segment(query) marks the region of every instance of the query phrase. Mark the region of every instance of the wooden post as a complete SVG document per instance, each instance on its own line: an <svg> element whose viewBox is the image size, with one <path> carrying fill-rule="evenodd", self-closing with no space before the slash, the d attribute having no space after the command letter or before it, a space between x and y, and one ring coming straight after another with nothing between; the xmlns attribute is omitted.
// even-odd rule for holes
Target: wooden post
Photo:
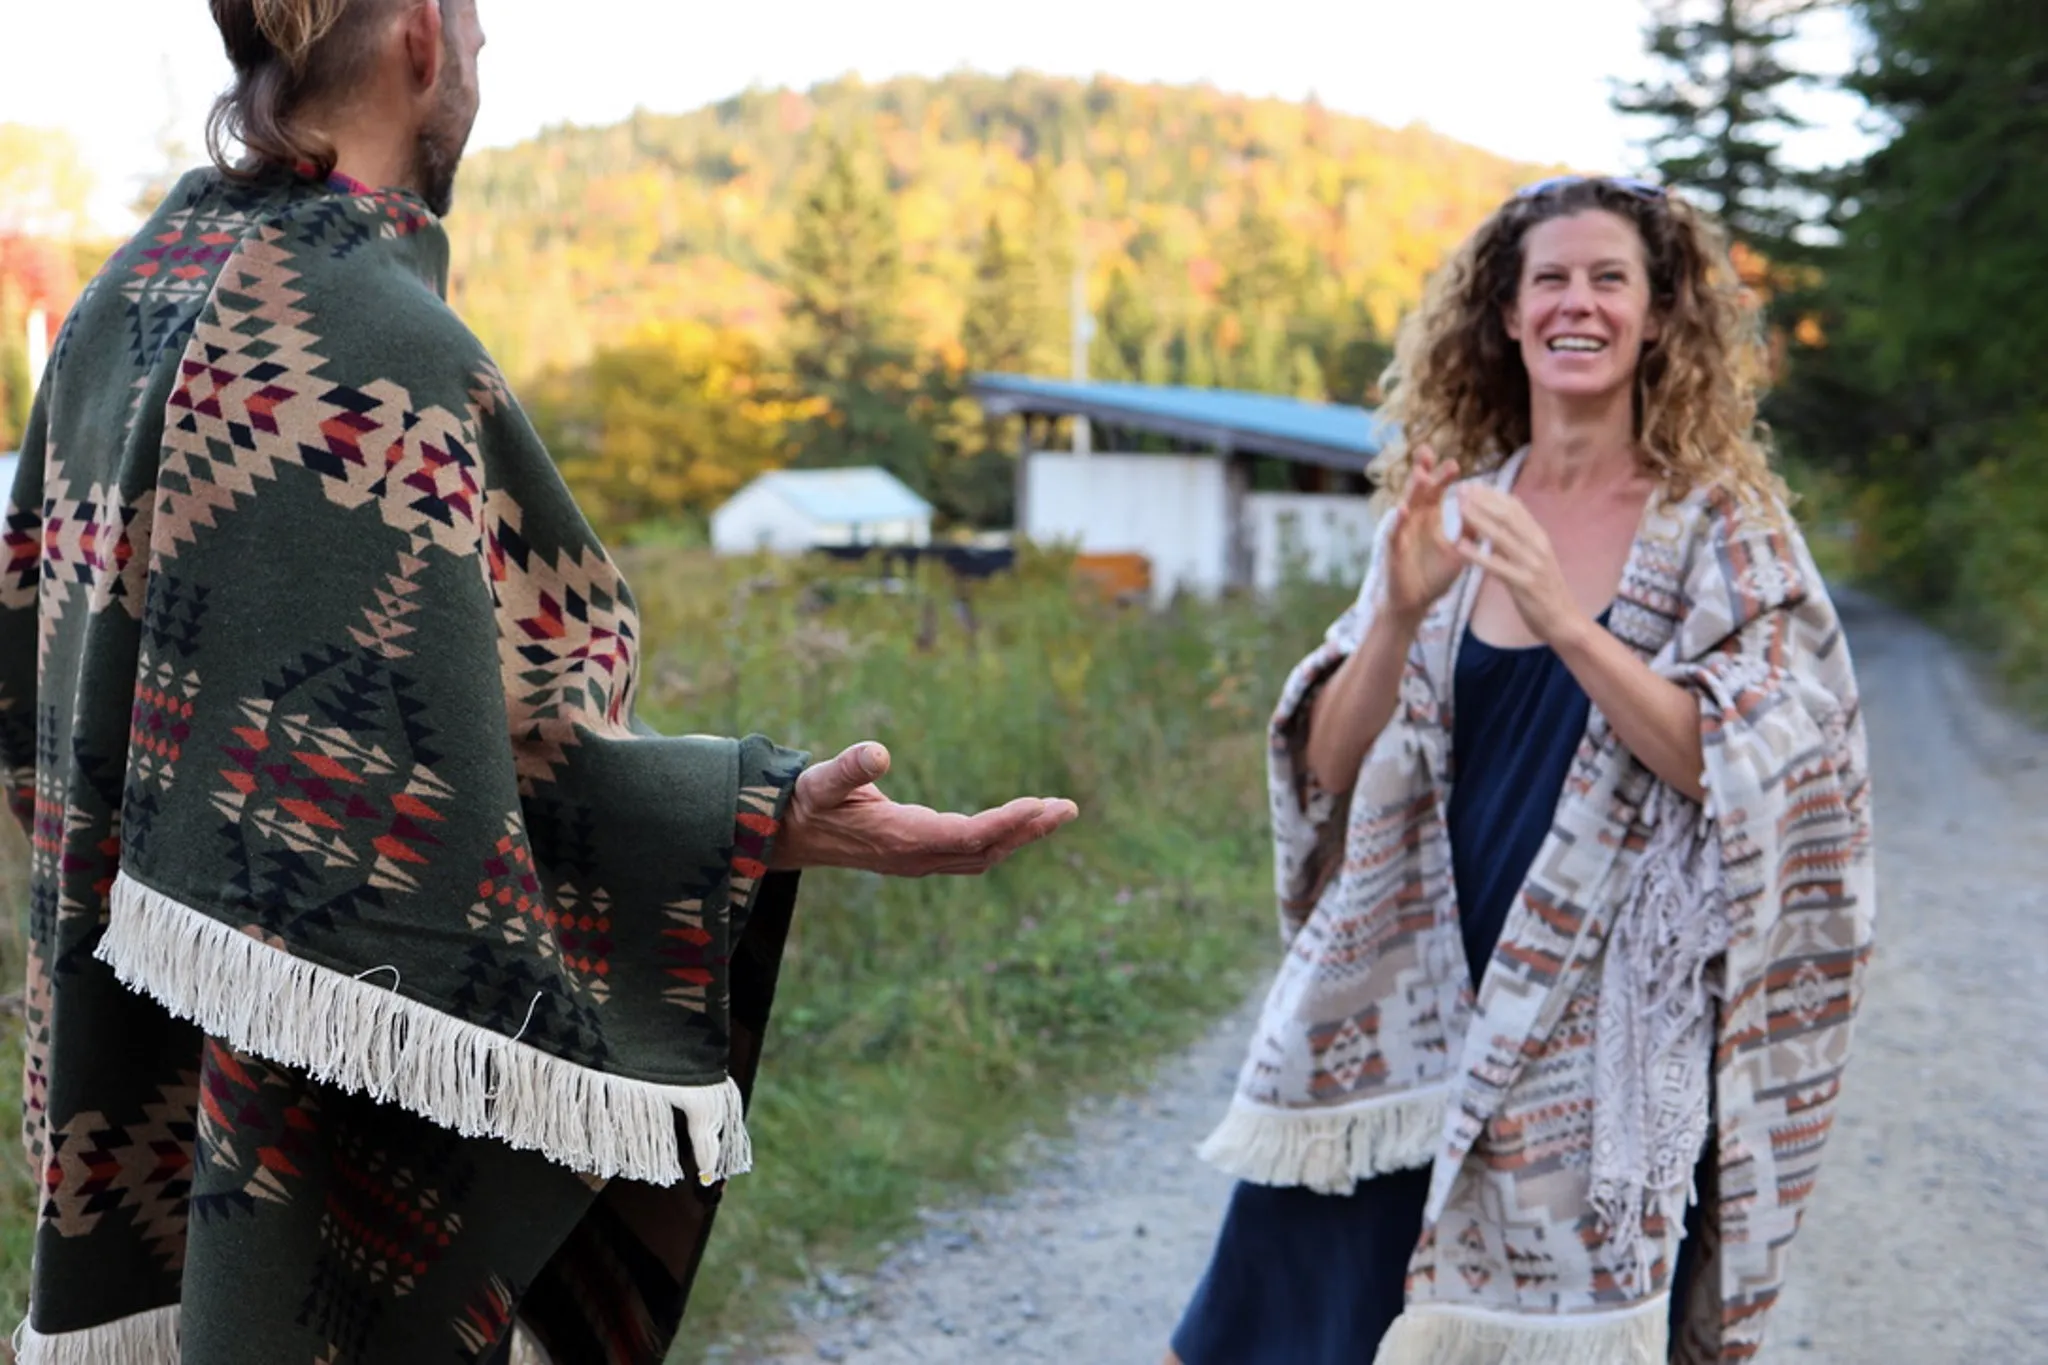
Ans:
<svg viewBox="0 0 2048 1365"><path fill-rule="evenodd" d="M1226 449L1221 453L1225 470L1226 589L1246 590L1252 586L1253 564L1248 499L1251 487L1251 462L1249 457Z"/></svg>
<svg viewBox="0 0 2048 1365"><path fill-rule="evenodd" d="M1070 318L1071 376L1076 385L1089 382L1089 349L1095 333L1095 322L1088 309L1085 244L1077 241L1076 259L1070 286ZM1085 458L1093 449L1092 428L1089 419L1077 414L1071 418L1074 454Z"/></svg>
<svg viewBox="0 0 2048 1365"><path fill-rule="evenodd" d="M1014 474L1012 549L1020 549L1027 538L1027 505L1028 469L1034 447L1032 418L1027 414L1022 419L1019 447Z"/></svg>

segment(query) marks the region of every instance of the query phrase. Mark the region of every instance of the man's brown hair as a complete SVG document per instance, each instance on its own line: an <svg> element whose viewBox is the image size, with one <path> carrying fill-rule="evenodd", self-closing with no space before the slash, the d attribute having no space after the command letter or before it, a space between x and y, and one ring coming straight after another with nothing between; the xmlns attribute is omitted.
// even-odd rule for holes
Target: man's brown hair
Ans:
<svg viewBox="0 0 2048 1365"><path fill-rule="evenodd" d="M333 171L336 153L330 141L305 121L305 112L349 90L366 76L380 19L389 15L404 0L209 0L235 75L233 86L216 100L207 124L207 147L216 165L228 174L245 174L265 166L309 169L322 179ZM246 150L246 158L238 162L229 156L234 143Z"/></svg>

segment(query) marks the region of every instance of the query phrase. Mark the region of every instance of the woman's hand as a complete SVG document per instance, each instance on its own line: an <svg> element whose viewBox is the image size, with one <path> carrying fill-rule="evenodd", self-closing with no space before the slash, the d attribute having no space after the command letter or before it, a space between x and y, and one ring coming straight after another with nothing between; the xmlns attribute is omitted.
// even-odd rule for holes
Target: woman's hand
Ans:
<svg viewBox="0 0 2048 1365"><path fill-rule="evenodd" d="M1506 589L1529 631L1542 643L1561 649L1593 623L1574 597L1560 567L1548 535L1521 501L1489 485L1472 485L1458 492L1463 525L1456 551L1462 560L1495 577Z"/></svg>
<svg viewBox="0 0 2048 1365"><path fill-rule="evenodd" d="M1400 502L1391 514L1397 519L1391 532L1387 552L1386 599L1383 605L1389 614L1405 623L1419 622L1433 603L1453 585L1465 566L1457 548L1443 535L1442 510L1446 490L1458 479L1459 469L1456 461L1439 462L1430 446L1417 448L1410 477Z"/></svg>

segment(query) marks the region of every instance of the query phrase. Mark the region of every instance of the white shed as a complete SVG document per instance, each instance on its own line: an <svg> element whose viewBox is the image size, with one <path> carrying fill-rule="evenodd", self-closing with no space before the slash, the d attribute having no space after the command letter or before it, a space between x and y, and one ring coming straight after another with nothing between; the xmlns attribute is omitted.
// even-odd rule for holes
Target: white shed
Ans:
<svg viewBox="0 0 2048 1365"><path fill-rule="evenodd" d="M892 546L925 546L931 539L932 506L894 476L878 466L775 471L755 479L714 512L711 518L711 543L718 553L739 554L758 552L801 553L819 547L861 545Z"/></svg>

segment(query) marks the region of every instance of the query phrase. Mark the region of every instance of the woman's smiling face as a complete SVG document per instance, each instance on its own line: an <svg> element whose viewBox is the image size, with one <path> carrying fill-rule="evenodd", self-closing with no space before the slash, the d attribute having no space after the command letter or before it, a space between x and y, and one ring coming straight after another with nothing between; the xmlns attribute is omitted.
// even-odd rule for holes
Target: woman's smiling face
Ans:
<svg viewBox="0 0 2048 1365"><path fill-rule="evenodd" d="M1517 294L1504 319L1509 336L1519 344L1533 391L1575 398L1599 397L1631 386L1643 347L1657 339L1643 242L1636 226L1618 215L1597 209L1542 221L1528 231L1522 242L1523 263Z"/></svg>

